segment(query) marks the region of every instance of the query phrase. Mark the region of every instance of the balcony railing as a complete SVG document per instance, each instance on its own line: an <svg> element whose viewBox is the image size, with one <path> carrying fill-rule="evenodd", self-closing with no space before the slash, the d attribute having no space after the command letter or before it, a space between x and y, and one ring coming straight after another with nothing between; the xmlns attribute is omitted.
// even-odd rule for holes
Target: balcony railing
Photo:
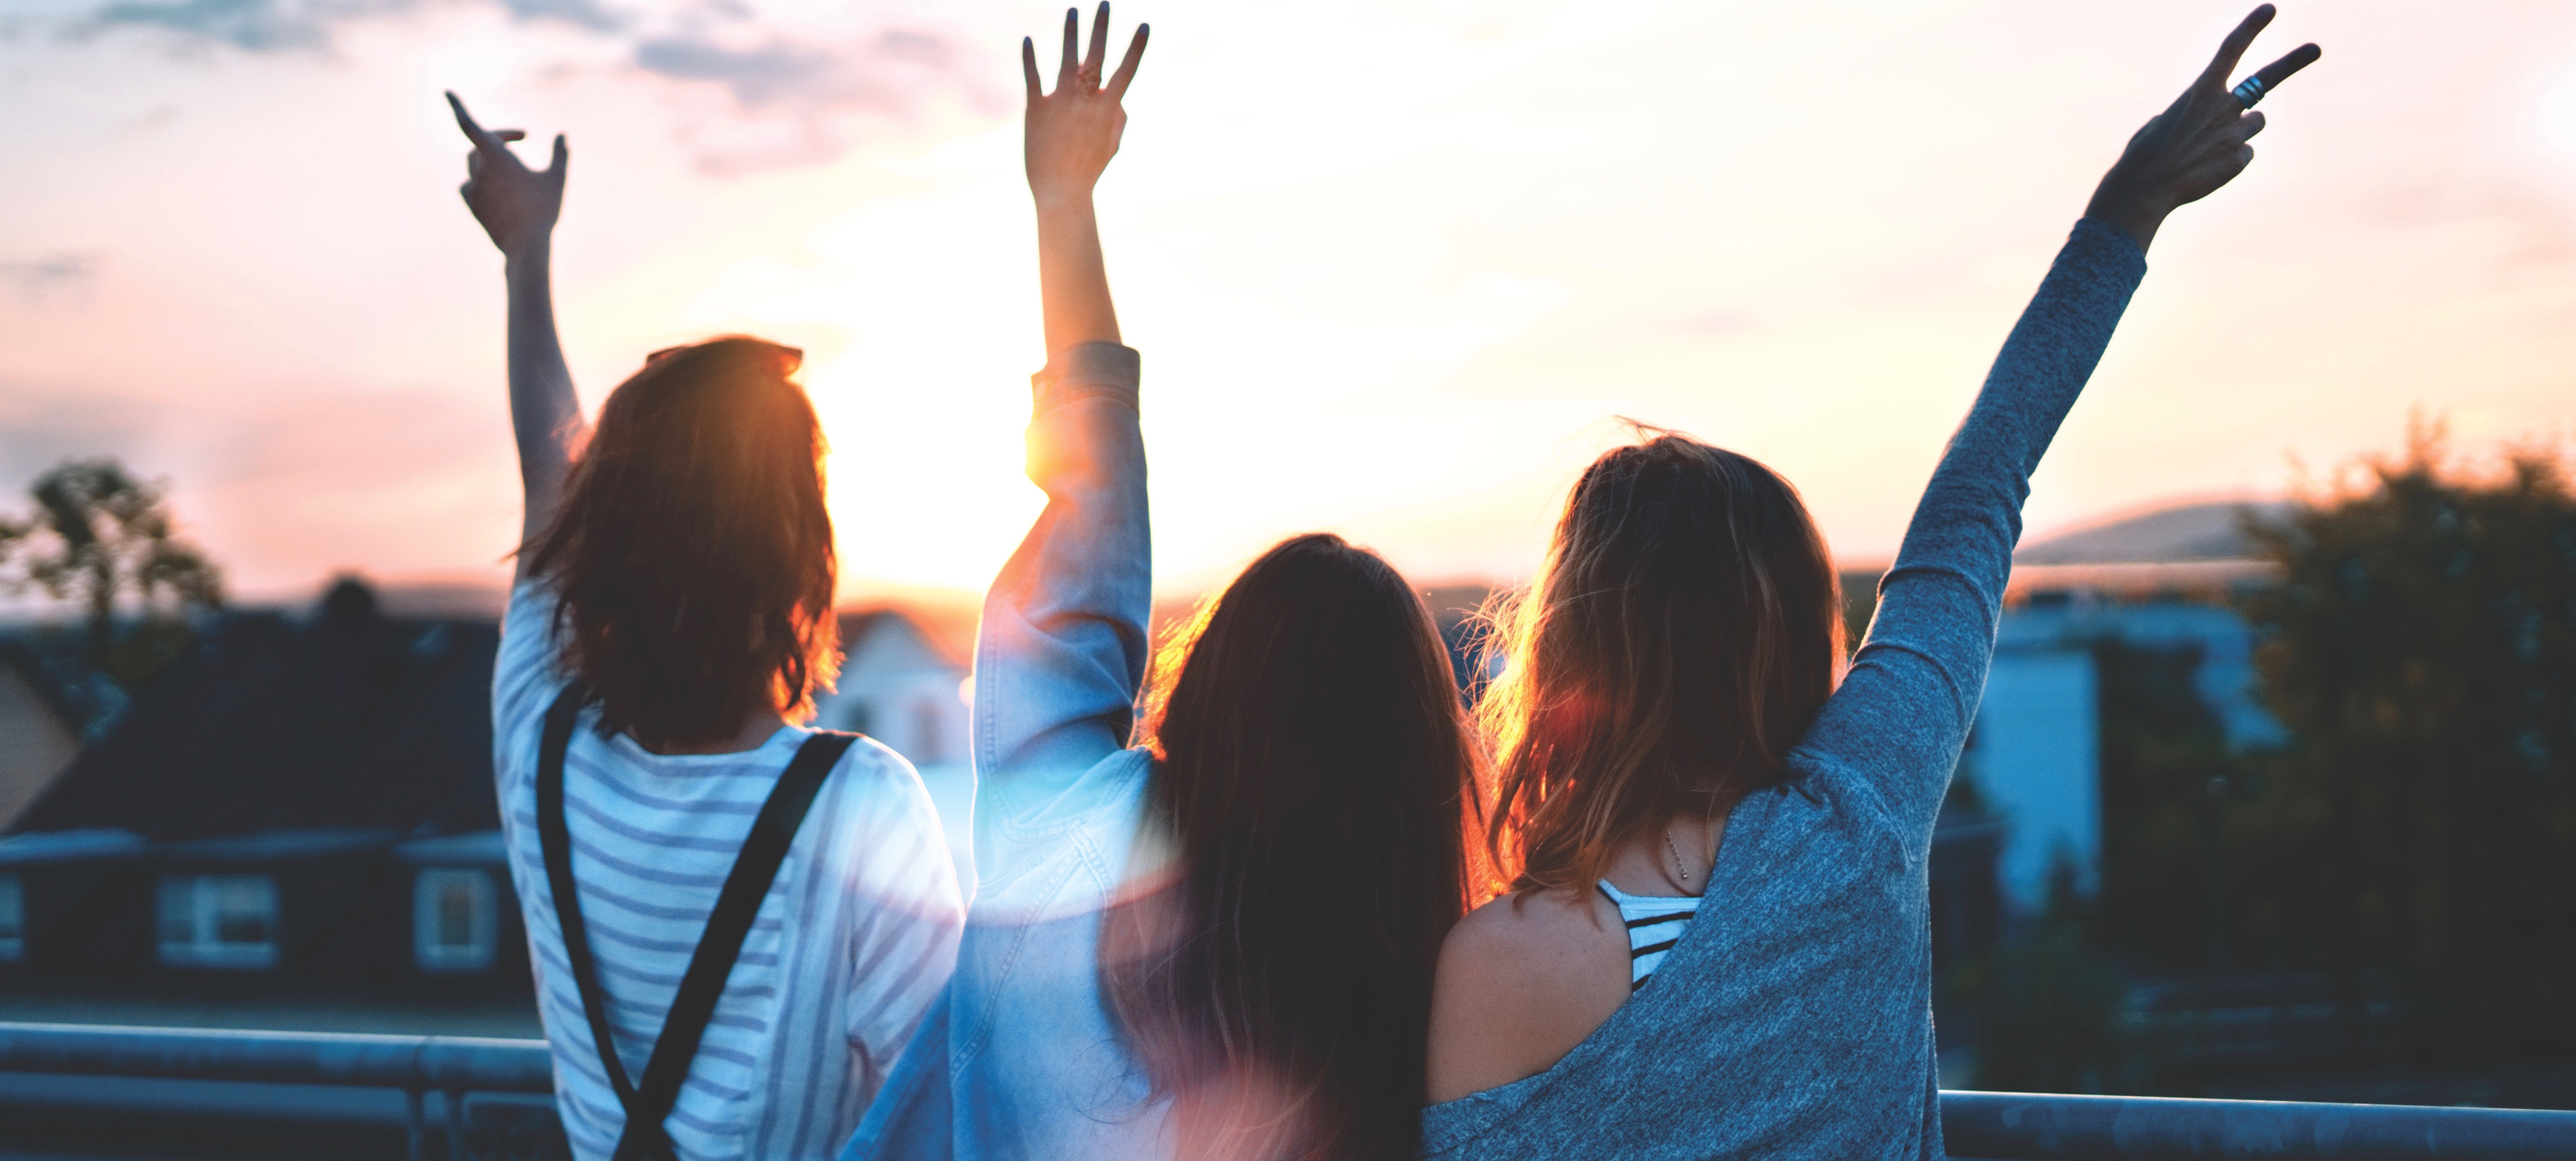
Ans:
<svg viewBox="0 0 2576 1161"><path fill-rule="evenodd" d="M295 1130L313 1120L390 1121L401 1135L382 1155L404 1152L411 1158L555 1158L567 1155L550 1103L552 1065L543 1042L468 1038L182 1030L0 1022L0 1079L136 1086L121 1106L112 1096L88 1104L103 1133L150 1114L190 1113L159 1124L161 1154L170 1158L238 1155L242 1139ZM2013 1161L2214 1158L2337 1159L2341 1161L2576 1161L2576 1112L2050 1095L1947 1091L1941 1094L1944 1135L1952 1157ZM12 1137L25 1119L10 1107L39 1099L0 1084L0 1158L30 1145ZM389 1101L369 1109L308 1099L312 1091L400 1093L399 1115L388 1117ZM220 1100L178 1099L170 1085L226 1087Z"/></svg>

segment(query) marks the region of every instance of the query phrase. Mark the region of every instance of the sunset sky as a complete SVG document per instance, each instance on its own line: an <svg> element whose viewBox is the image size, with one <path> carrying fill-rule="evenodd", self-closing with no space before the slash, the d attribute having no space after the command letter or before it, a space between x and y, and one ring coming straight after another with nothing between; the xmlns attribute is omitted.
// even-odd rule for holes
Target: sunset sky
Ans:
<svg viewBox="0 0 2576 1161"><path fill-rule="evenodd" d="M981 587L1040 502L1018 473L1027 375L1041 363L1031 218L1019 170L1017 39L1061 20L1053 4L860 0L0 0L0 500L64 457L110 453L171 484L185 527L249 597L305 594L342 568L390 579L503 577L519 504L503 395L501 262L455 196L466 150L438 96L456 88L488 125L570 134L573 161L555 265L565 342L590 407L655 347L736 330L801 345L832 440L834 505L849 582ZM1999 341L2126 135L2175 96L2248 3L2231 0L1833 0L1795 4L1402 0L1288 4L1122 0L1114 22L1155 25L1124 148L1099 192L1106 248L1129 342L1144 351L1159 577L1174 592L1217 581L1280 534L1325 527L1381 548L1421 582L1525 573L1572 473L1635 416L1752 452L1796 480L1846 560L1883 559ZM2410 408L2447 416L2463 449L2569 433L2576 420L2576 5L2560 0L2290 0L2248 66L2315 39L2326 57L2272 98L2252 171L2167 223L2128 319L2036 483L2029 523L2039 533L2173 498L2267 494L2402 439Z"/></svg>

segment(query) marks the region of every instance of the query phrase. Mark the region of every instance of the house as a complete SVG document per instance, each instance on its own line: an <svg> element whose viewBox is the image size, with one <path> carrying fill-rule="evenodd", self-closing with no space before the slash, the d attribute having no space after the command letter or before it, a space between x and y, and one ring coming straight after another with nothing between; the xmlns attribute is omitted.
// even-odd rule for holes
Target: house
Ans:
<svg viewBox="0 0 2576 1161"><path fill-rule="evenodd" d="M2071 870L2076 891L2088 893L2098 885L2103 848L2100 776L2100 692L2094 645L2109 638L2140 648L2197 651L2196 690L2225 727L2230 745L2241 748L2277 743L2285 733L2259 702L2252 630L2231 605L2237 595L2272 575L2238 530L2241 515L2276 516L2278 508L2210 502L2158 509L2036 542L2017 554L1993 662L1963 765L1986 806L2005 826L1996 864L2005 900L2016 913L2033 914L2046 904L2052 875Z"/></svg>
<svg viewBox="0 0 2576 1161"><path fill-rule="evenodd" d="M842 615L838 630L845 655L836 688L817 696L814 726L866 734L904 755L916 767L940 815L962 888L974 884L972 856L971 675L978 609L972 595L914 594L902 602L865 606Z"/></svg>
<svg viewBox="0 0 2576 1161"><path fill-rule="evenodd" d="M975 626L973 611L920 604L881 606L843 613L839 625L844 658L836 688L817 696L814 726L867 734L906 756L919 769L969 764L969 681Z"/></svg>
<svg viewBox="0 0 2576 1161"><path fill-rule="evenodd" d="M195 992L209 987L431 992L528 989L526 959L500 846L490 758L489 685L498 629L488 621L388 617L362 581L340 580L308 616L256 610L216 618L191 651L140 691L117 728L79 754L0 836L0 919L16 918L14 940L0 923L0 971L15 977Z"/></svg>

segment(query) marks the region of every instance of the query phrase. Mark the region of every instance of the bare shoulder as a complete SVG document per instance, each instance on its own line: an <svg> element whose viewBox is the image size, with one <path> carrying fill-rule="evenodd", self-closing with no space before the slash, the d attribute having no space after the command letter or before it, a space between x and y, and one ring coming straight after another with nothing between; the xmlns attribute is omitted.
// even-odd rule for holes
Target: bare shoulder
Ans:
<svg viewBox="0 0 2576 1161"><path fill-rule="evenodd" d="M1627 941L1615 907L1595 893L1546 892L1498 898L1465 916L1445 938L1436 974L1429 1042L1429 1097L1434 1102L1455 1099L1543 1072L1611 1016L1629 995Z"/></svg>

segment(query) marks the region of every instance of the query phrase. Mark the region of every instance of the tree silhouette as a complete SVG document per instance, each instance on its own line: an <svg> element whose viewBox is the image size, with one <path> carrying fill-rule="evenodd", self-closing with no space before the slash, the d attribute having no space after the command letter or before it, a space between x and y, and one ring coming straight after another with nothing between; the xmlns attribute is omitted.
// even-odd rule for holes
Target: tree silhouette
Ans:
<svg viewBox="0 0 2576 1161"><path fill-rule="evenodd" d="M2336 970L2348 995L2392 989L2407 1004L2407 1054L2425 1063L2568 1058L2576 1042L2576 824L2576 493L2556 457L2532 450L2508 455L2495 479L2472 479L2446 469L2440 429L2418 423L2403 458L2370 464L2363 484L2251 532L2283 572L2280 584L2249 600L2266 700L2296 739L2272 764L2271 812L2291 841L2253 887L2304 924L2302 958Z"/></svg>
<svg viewBox="0 0 2576 1161"><path fill-rule="evenodd" d="M2204 656L2199 645L2154 648L2111 637L2093 643L2099 686L2099 748L2104 847L2100 906L2104 944L2138 967L2168 972L2229 969L2232 928L2243 924L2229 904L2226 868L2231 864L2228 817L2246 779L2245 762L2230 750L2225 730L2194 681Z"/></svg>
<svg viewBox="0 0 2576 1161"><path fill-rule="evenodd" d="M53 598L78 602L84 612L88 661L129 685L144 680L184 649L189 639L186 610L221 607L220 571L196 548L174 537L164 484L139 480L113 458L68 461L37 479L30 489L36 508L26 519L0 519L0 561L6 561L5 586L14 593L38 587ZM136 622L120 634L117 621L121 604L141 614Z"/></svg>

